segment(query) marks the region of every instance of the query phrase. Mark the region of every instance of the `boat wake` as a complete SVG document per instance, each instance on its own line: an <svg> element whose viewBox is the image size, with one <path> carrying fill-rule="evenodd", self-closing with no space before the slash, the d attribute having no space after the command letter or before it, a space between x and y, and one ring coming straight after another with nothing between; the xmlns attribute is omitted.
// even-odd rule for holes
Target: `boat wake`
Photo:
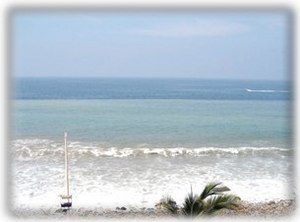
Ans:
<svg viewBox="0 0 300 222"><path fill-rule="evenodd" d="M289 91L285 90L276 90L264 89L260 90L254 89L250 89L246 88L245 90L248 92L261 93L289 93Z"/></svg>

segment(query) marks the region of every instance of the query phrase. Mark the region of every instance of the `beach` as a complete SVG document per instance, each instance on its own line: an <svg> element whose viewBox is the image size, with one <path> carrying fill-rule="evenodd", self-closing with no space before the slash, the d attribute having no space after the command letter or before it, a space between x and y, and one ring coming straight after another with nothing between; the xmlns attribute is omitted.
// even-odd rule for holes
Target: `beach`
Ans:
<svg viewBox="0 0 300 222"><path fill-rule="evenodd" d="M119 218L130 219L152 219L150 218L159 219L166 219L183 218L185 217L171 215L169 212L161 208L154 207L152 208L127 208L117 207L114 209L92 208L86 208L82 207L80 208L71 208L68 212L64 212L60 209L42 209L16 209L13 214L13 216L24 218L70 218L68 217L75 218L87 217L90 218L106 218L115 219ZM249 217L266 218L275 218L290 217L294 215L296 208L296 204L294 200L281 200L276 202L274 201L257 203L241 202L239 207L234 210L230 210L224 209L211 216L212 218L217 217L241 217L245 218Z"/></svg>

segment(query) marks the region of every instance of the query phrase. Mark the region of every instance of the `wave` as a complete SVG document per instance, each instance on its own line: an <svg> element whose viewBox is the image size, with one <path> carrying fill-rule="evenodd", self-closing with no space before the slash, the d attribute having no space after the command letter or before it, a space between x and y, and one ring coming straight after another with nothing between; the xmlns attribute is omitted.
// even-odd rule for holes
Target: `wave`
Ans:
<svg viewBox="0 0 300 222"><path fill-rule="evenodd" d="M68 144L70 154L72 158L97 157L116 157L120 158L125 157L150 156L175 157L176 156L193 156L191 157L210 155L270 155L287 153L291 149L275 147L231 147L227 148L221 147L208 147L188 148L184 147L168 148L169 147L153 148L149 147L143 148L119 148L115 147L105 148L93 144L91 145L78 142L72 142ZM63 144L59 144L49 140L17 140L12 142L12 154L16 157L22 159L46 156L64 156L64 151Z"/></svg>
<svg viewBox="0 0 300 222"><path fill-rule="evenodd" d="M248 92L252 92L263 93L287 93L290 91L284 90L273 90L265 89L261 90L251 89L246 88L245 90Z"/></svg>

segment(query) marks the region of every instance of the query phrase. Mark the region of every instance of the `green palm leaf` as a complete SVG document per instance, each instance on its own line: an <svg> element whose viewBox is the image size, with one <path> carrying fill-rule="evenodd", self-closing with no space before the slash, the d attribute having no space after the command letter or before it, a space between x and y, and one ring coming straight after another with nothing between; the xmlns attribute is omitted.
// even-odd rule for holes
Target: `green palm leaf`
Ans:
<svg viewBox="0 0 300 222"><path fill-rule="evenodd" d="M198 217L206 214L210 215L223 208L229 209L233 209L238 206L240 199L238 196L230 194L223 194L223 192L231 190L229 188L224 186L220 186L222 183L208 183L205 187L201 194L199 195L193 193L192 186L190 192L186 197L182 206L181 211L184 216L191 217ZM163 207L173 214L177 214L180 212L178 207L175 201L171 197L167 197L160 203Z"/></svg>
<svg viewBox="0 0 300 222"><path fill-rule="evenodd" d="M229 209L233 209L238 206L238 204L240 200L240 198L234 195L228 194L222 194L224 195L219 195L213 196L209 198L205 201L205 206L204 213L206 214L210 214L214 213L219 210L224 208Z"/></svg>
<svg viewBox="0 0 300 222"><path fill-rule="evenodd" d="M194 194L191 186L191 191L187 196L184 201L182 211L185 216L189 216L193 217L199 215L203 210L203 203L200 201L198 201L199 197L199 196Z"/></svg>
<svg viewBox="0 0 300 222"><path fill-rule="evenodd" d="M200 200L201 198L202 200L208 197L209 196L219 194L221 194L226 191L230 191L231 190L227 187L225 186L221 186L220 187L221 183L218 183L212 182L205 186L205 187L200 196Z"/></svg>

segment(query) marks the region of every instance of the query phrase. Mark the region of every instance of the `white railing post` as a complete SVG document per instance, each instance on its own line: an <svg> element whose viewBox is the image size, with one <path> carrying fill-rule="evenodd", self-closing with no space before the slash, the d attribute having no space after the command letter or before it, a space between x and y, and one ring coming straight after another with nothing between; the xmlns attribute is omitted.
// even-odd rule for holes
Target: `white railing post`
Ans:
<svg viewBox="0 0 300 222"><path fill-rule="evenodd" d="M66 131L64 135L65 145L65 180L66 192L66 196L69 197L69 177L68 162L68 155L67 140L67 135Z"/></svg>

